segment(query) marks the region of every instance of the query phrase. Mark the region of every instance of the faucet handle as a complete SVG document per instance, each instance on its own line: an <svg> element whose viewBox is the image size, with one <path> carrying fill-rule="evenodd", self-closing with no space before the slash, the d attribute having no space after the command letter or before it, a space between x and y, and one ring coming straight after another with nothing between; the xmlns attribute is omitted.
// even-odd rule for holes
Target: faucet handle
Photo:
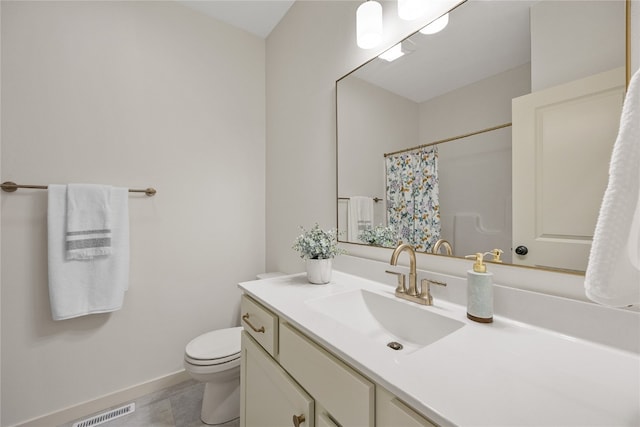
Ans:
<svg viewBox="0 0 640 427"><path fill-rule="evenodd" d="M447 283L429 279L421 279L421 288L420 297L426 300L428 305L432 305L433 301L433 297L432 297L430 289L430 285L447 286Z"/></svg>
<svg viewBox="0 0 640 427"><path fill-rule="evenodd" d="M395 289L396 294L401 293L401 294L406 292L405 283L405 274L402 273L385 270L385 274L386 273L398 276L397 277L397 284L396 291Z"/></svg>

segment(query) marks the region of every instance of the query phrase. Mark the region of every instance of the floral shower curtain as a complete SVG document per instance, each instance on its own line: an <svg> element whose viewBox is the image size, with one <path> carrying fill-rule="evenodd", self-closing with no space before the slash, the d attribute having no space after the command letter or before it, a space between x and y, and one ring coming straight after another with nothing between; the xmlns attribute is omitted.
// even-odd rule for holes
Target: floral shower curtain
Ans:
<svg viewBox="0 0 640 427"><path fill-rule="evenodd" d="M388 225L392 227L401 242L410 244L420 251L430 252L433 246L439 238L441 229L440 220L438 178L438 154L436 145L412 151L385 157L386 181L386 205Z"/></svg>

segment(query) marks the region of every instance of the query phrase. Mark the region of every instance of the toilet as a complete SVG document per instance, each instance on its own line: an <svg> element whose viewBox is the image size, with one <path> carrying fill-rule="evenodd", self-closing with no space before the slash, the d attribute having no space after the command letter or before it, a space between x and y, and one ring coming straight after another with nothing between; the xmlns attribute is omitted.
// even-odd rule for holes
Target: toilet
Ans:
<svg viewBox="0 0 640 427"><path fill-rule="evenodd" d="M202 405L201 418L202 422L209 425L224 424L240 417L240 375L241 353L241 334L244 327L240 326L207 332L191 340L185 347L184 367L191 377L198 381L205 383ZM280 272L259 273L256 279L265 279L285 275Z"/></svg>
<svg viewBox="0 0 640 427"><path fill-rule="evenodd" d="M241 337L242 327L233 327L205 333L195 338L185 346L184 367L191 377L198 381L205 383L202 405L201 418L203 423L211 425L223 424L238 418L240 413L240 373L241 351Z"/></svg>

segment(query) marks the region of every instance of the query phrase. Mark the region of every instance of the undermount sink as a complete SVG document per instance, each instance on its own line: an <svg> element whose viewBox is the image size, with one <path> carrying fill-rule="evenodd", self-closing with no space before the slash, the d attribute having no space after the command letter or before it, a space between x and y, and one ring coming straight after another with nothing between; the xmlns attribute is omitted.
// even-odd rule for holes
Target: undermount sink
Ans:
<svg viewBox="0 0 640 427"><path fill-rule="evenodd" d="M354 332L371 340L376 343L404 353L410 353L422 348L454 332L464 326L463 322L443 316L432 311L404 301L365 290L360 289L306 301L307 305L314 310L332 318Z"/></svg>

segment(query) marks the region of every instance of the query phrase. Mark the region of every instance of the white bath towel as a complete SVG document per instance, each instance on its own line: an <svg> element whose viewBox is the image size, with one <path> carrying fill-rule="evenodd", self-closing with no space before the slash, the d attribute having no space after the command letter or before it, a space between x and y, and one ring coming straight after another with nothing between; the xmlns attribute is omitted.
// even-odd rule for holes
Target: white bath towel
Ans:
<svg viewBox="0 0 640 427"><path fill-rule="evenodd" d="M111 192L112 237L113 255L98 257L88 260L69 260L66 256L65 232L66 220L66 197L67 187L63 185L48 185L48 263L50 304L54 321L96 313L116 311L122 306L125 292L128 288L129 278L129 235L128 190L124 188L113 188Z"/></svg>
<svg viewBox="0 0 640 427"><path fill-rule="evenodd" d="M374 202L371 197L359 196L351 196L348 205L348 222L347 226L348 234L348 240L351 242L358 242L359 240L358 236L362 231L373 227L374 215Z"/></svg>
<svg viewBox="0 0 640 427"><path fill-rule="evenodd" d="M614 147L610 164L608 184L599 213L585 279L585 291L588 298L603 305L621 307L640 303L640 70L634 74L629 85L624 103L619 131Z"/></svg>
<svg viewBox="0 0 640 427"><path fill-rule="evenodd" d="M68 259L91 259L97 256L106 256L112 253L111 241L112 237L111 222L111 186L107 186L87 184L71 184L67 185L66 200L66 251Z"/></svg>

